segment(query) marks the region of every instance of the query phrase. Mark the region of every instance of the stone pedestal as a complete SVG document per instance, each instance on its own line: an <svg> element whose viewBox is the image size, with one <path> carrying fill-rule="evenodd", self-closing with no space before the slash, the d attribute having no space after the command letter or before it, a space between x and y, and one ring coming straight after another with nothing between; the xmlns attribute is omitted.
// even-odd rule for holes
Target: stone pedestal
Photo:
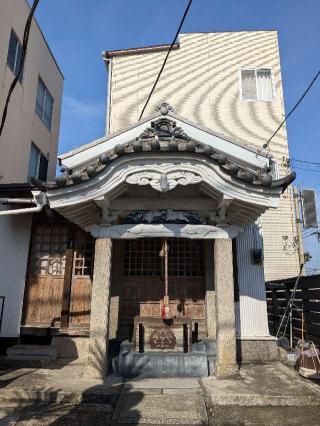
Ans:
<svg viewBox="0 0 320 426"><path fill-rule="evenodd" d="M218 348L217 352L216 375L219 378L225 378L233 376L237 374L239 369L236 360L236 341L235 318L234 295L233 268L232 239L216 239L214 249L214 279L216 298L216 309L217 343Z"/></svg>
<svg viewBox="0 0 320 426"><path fill-rule="evenodd" d="M109 314L110 287L111 275L112 240L108 238L97 238L95 246L95 254L91 308L90 333L90 338L88 358L85 370L85 377L104 379L108 372L108 336Z"/></svg>

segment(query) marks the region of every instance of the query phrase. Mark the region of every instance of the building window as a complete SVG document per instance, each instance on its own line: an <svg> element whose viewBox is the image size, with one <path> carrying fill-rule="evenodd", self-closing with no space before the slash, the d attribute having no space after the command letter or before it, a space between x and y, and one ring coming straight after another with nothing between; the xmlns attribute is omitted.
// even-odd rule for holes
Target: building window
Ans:
<svg viewBox="0 0 320 426"><path fill-rule="evenodd" d="M31 146L29 164L29 168L28 177L29 181L30 181L32 177L45 181L47 180L48 160L34 144L32 142Z"/></svg>
<svg viewBox="0 0 320 426"><path fill-rule="evenodd" d="M241 84L240 88L241 92L241 100L262 100L269 101L275 99L273 77L271 69L243 69L240 71L241 79Z"/></svg>
<svg viewBox="0 0 320 426"><path fill-rule="evenodd" d="M39 117L43 122L50 131L51 129L52 116L53 108L53 98L49 92L47 88L41 78L39 76L38 82L36 102L36 111Z"/></svg>
<svg viewBox="0 0 320 426"><path fill-rule="evenodd" d="M271 176L272 176L274 180L276 180L280 178L279 173L279 166L277 162L272 160L270 160Z"/></svg>
<svg viewBox="0 0 320 426"><path fill-rule="evenodd" d="M20 68L22 57L22 46L18 39L14 33L15 32L11 31L8 54L7 59L7 63L9 67L16 77L18 73ZM23 70L22 69L19 76L19 80L21 83L23 75Z"/></svg>

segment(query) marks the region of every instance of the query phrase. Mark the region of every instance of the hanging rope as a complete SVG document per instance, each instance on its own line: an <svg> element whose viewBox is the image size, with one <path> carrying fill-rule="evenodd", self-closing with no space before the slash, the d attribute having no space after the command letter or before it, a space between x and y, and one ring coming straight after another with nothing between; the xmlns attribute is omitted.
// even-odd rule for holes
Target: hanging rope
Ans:
<svg viewBox="0 0 320 426"><path fill-rule="evenodd" d="M169 304L169 293L168 289L169 285L168 274L168 252L169 250L167 238L166 237L163 241L162 248L160 254L161 258L162 256L164 260L164 296L163 305L162 309L161 314L162 319L165 320L172 319L172 316Z"/></svg>
<svg viewBox="0 0 320 426"><path fill-rule="evenodd" d="M165 298L168 299L168 245L167 238L165 238L164 245L164 257L165 263L164 261L165 268L164 266L165 272L165 280L164 278L165 284Z"/></svg>

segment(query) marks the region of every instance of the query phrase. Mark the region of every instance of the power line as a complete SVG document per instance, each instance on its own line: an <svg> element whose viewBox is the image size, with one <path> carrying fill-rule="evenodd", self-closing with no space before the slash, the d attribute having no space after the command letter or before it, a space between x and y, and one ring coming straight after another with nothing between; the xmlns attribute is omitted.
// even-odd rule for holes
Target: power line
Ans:
<svg viewBox="0 0 320 426"><path fill-rule="evenodd" d="M312 172L316 172L320 173L320 169L309 169L293 165L291 166L295 169L307 171Z"/></svg>
<svg viewBox="0 0 320 426"><path fill-rule="evenodd" d="M303 160L292 158L289 160L294 161L301 163L304 163L318 165L320 166L320 162L315 162Z"/></svg>
<svg viewBox="0 0 320 426"><path fill-rule="evenodd" d="M139 119L140 121L142 117L146 108L155 89L162 73L167 61L173 47L179 34L184 22L189 10L193 0L189 0L189 2L186 8L177 31L168 51L161 68L154 84L152 88L145 104L142 110Z"/></svg>
<svg viewBox="0 0 320 426"><path fill-rule="evenodd" d="M18 72L11 84L8 93L6 100L4 109L2 115L1 123L0 128L0 137L2 134L5 123L7 115L9 103L14 89L20 77L20 75L23 69L26 55L32 20L34 14L40 0L35 0L30 10L28 18L25 27L23 39L22 51L21 60Z"/></svg>
<svg viewBox="0 0 320 426"><path fill-rule="evenodd" d="M270 142L280 129L286 121L299 105L307 94L317 79L320 74L320 70L319 70L309 85L305 91L291 110L285 117L276 130L268 140L263 146L263 148L268 148L270 143Z"/></svg>
<svg viewBox="0 0 320 426"><path fill-rule="evenodd" d="M308 128L318 133L320 132L315 128L306 123L302 122L302 121L292 117L291 119L292 119L301 125L303 125L303 126Z"/></svg>

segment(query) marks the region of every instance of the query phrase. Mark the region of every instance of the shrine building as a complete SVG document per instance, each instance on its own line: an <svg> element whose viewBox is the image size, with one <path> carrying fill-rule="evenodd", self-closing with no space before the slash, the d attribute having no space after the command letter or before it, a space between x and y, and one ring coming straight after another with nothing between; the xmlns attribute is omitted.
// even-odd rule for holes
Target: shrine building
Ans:
<svg viewBox="0 0 320 426"><path fill-rule="evenodd" d="M47 335L63 356L76 355L86 363L85 374L90 377L102 378L111 373L126 377L204 377L211 374L224 378L237 374L239 363L277 360L276 339L269 335L264 277L295 276L299 268L298 252L287 253L283 242L294 240L296 233L292 216L292 182L296 177L281 160L288 150L285 129L268 149L262 148L284 113L277 36L275 31L252 32L182 34L170 57L168 64L144 114L140 117L142 107L168 47L164 45L103 53L108 69L107 136L59 156L60 171L54 182L33 181L32 185L9 186L0 188L1 195L32 198L36 211L12 215L10 219L31 232L21 250L26 256L23 282L21 291L24 295L17 310L19 320L13 327L15 335ZM8 319L4 317L5 326L9 329ZM32 215L29 225L25 219Z"/></svg>

